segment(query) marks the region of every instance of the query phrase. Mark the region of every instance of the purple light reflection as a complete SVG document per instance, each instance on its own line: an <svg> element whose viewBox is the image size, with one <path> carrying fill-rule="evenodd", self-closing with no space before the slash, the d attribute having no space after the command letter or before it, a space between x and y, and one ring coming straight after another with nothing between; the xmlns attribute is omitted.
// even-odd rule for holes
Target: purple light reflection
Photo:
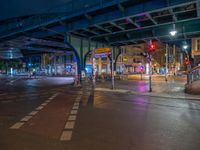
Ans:
<svg viewBox="0 0 200 150"><path fill-rule="evenodd" d="M135 102L140 105L143 106L147 106L148 105L145 99L143 98L145 97L137 97L134 102Z"/></svg>
<svg viewBox="0 0 200 150"><path fill-rule="evenodd" d="M142 93L146 92L147 88L144 82L138 82L136 87L136 91Z"/></svg>

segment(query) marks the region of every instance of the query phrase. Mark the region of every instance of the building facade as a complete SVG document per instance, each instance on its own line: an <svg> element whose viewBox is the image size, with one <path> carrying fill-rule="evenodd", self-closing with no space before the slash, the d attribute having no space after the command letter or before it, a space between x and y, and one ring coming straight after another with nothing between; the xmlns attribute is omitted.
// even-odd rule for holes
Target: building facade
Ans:
<svg viewBox="0 0 200 150"><path fill-rule="evenodd" d="M194 66L200 66L200 38L193 38L192 41L192 57L194 60Z"/></svg>

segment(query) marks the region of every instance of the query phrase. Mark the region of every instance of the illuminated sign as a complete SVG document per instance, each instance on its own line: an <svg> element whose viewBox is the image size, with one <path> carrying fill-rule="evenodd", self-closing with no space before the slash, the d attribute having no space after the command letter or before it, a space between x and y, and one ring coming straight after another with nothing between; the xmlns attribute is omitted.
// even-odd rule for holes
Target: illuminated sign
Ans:
<svg viewBox="0 0 200 150"><path fill-rule="evenodd" d="M111 53L111 49L109 48L96 48L98 49L94 49L94 54L108 53Z"/></svg>
<svg viewBox="0 0 200 150"><path fill-rule="evenodd" d="M108 55L108 53L98 53L100 54L95 54L94 57L97 58L101 58L109 56Z"/></svg>

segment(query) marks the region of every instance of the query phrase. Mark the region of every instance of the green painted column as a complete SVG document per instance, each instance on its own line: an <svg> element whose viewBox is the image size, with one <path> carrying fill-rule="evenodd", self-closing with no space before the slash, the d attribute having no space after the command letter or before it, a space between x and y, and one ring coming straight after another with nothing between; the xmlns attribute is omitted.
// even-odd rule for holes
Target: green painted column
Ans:
<svg viewBox="0 0 200 150"><path fill-rule="evenodd" d="M84 65L83 66L84 62L83 49L83 39L81 39L80 42L80 59L81 71L85 69L83 67Z"/></svg>

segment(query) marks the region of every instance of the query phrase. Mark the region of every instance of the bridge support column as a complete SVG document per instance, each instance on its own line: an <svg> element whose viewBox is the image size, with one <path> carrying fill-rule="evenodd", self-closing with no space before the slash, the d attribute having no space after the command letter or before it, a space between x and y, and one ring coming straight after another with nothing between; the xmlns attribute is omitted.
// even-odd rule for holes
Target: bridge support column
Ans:
<svg viewBox="0 0 200 150"><path fill-rule="evenodd" d="M107 63L106 74L110 74L110 61L108 57L107 59Z"/></svg>
<svg viewBox="0 0 200 150"><path fill-rule="evenodd" d="M100 57L98 60L98 75L101 75L102 73L102 59Z"/></svg>

